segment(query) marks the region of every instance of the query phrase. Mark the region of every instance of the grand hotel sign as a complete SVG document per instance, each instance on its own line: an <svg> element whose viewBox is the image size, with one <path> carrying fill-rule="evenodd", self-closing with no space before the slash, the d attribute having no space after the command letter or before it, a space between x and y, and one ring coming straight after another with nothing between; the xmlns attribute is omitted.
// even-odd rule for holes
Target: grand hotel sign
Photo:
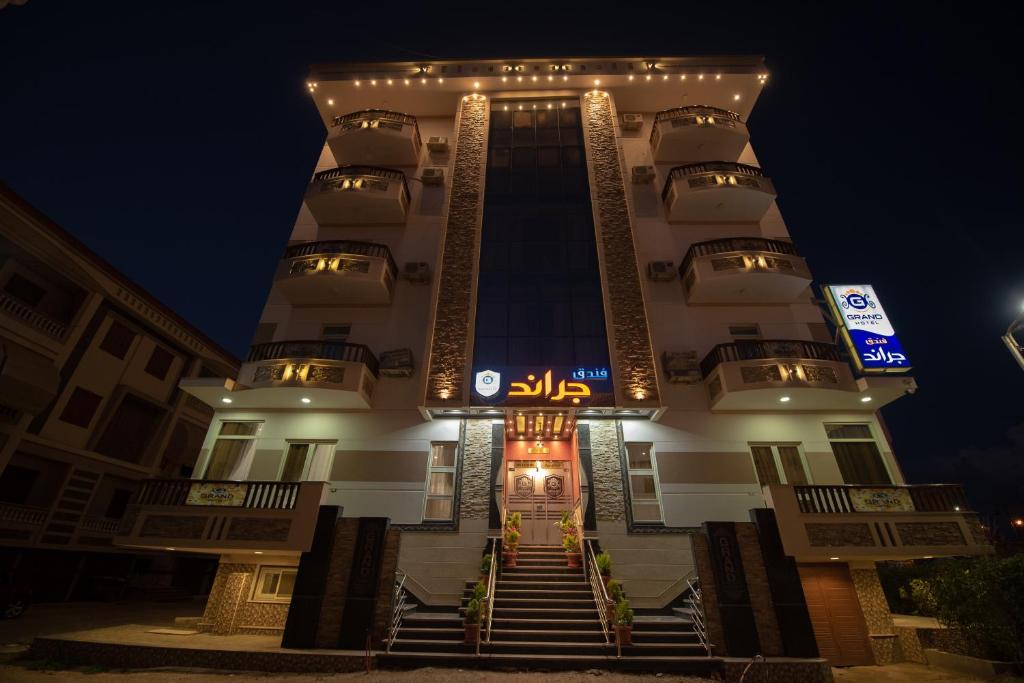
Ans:
<svg viewBox="0 0 1024 683"><path fill-rule="evenodd" d="M470 404L477 406L518 406L568 408L591 406L614 406L614 392L608 367L579 367L515 368L503 367L499 368L483 368L474 373Z"/></svg>

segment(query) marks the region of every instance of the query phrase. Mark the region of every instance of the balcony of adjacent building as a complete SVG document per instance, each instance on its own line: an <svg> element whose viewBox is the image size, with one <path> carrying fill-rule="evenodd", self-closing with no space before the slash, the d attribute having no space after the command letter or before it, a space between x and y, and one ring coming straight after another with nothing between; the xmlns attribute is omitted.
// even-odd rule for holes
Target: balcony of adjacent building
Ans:
<svg viewBox="0 0 1024 683"><path fill-rule="evenodd" d="M305 194L305 203L319 225L401 225L405 223L410 201L410 194L404 173L398 170L375 166L341 166L337 168L316 173Z"/></svg>
<svg viewBox="0 0 1024 683"><path fill-rule="evenodd" d="M335 117L328 131L327 142L335 159L342 164L363 164L385 166L417 166L420 154L421 140L416 117L403 113L378 109L372 109L350 113Z"/></svg>
<svg viewBox="0 0 1024 683"><path fill-rule="evenodd" d="M326 482L232 481L154 479L144 481L126 512L114 541L117 546L163 550L176 550L211 553L251 550L297 553L309 551L319 508L327 490Z"/></svg>
<svg viewBox="0 0 1024 683"><path fill-rule="evenodd" d="M387 245L356 241L321 241L288 246L275 276L277 288L293 305L385 305L391 302L397 270L396 264Z"/></svg>
<svg viewBox="0 0 1024 683"><path fill-rule="evenodd" d="M746 126L739 114L720 108L704 105L695 105L670 109L656 113L650 140L654 160L658 163L694 163L711 159L738 160L749 140L749 134Z"/></svg>
<svg viewBox="0 0 1024 683"><path fill-rule="evenodd" d="M835 344L798 340L745 340L716 345L702 360L700 367L708 393L712 411L874 411L904 395L916 391L916 382L910 377L867 377L855 378L848 363Z"/></svg>
<svg viewBox="0 0 1024 683"><path fill-rule="evenodd" d="M740 163L724 161L711 161L677 166L671 170L664 186L662 196L668 221L672 223L720 223L759 222L777 196L771 181L760 168Z"/></svg>
<svg viewBox="0 0 1024 683"><path fill-rule="evenodd" d="M791 242L755 237L737 237L695 243L688 250L679 269L689 304L771 304L792 303L805 292L813 280L805 261Z"/></svg>
<svg viewBox="0 0 1024 683"><path fill-rule="evenodd" d="M368 409L379 374L379 361L368 347L358 344L317 340L271 342L252 346L237 381L223 378L191 378L183 380L180 385L183 390L215 408L268 409Z"/></svg>
<svg viewBox="0 0 1024 683"><path fill-rule="evenodd" d="M771 484L763 488L767 504L774 510L785 552L800 562L905 560L916 558L989 554L993 550L976 513L972 512L962 488L957 485L860 486L844 485L793 485Z"/></svg>

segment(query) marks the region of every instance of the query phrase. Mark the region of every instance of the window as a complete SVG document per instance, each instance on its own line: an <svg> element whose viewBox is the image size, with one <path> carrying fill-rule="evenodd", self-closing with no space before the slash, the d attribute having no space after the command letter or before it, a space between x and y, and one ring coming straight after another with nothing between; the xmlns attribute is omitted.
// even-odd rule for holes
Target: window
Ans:
<svg viewBox="0 0 1024 683"><path fill-rule="evenodd" d="M131 394L125 394L115 412L103 429L102 435L96 443L95 451L116 459L137 463L142 463L153 438L159 430L165 414L165 408Z"/></svg>
<svg viewBox="0 0 1024 683"><path fill-rule="evenodd" d="M847 424L825 423L825 430L845 484L866 485L891 485L892 481L872 434L868 424Z"/></svg>
<svg viewBox="0 0 1024 683"><path fill-rule="evenodd" d="M153 351L145 367L145 372L161 380L165 379L174 358L173 354L160 346L156 346Z"/></svg>
<svg viewBox="0 0 1024 683"><path fill-rule="evenodd" d="M40 471L12 464L8 464L0 475L0 503L25 504L29 499L31 493L40 475Z"/></svg>
<svg viewBox="0 0 1024 683"><path fill-rule="evenodd" d="M300 443L288 443L278 478L282 481L325 481L329 480L336 442L316 443L304 442Z"/></svg>
<svg viewBox="0 0 1024 683"><path fill-rule="evenodd" d="M132 491L127 489L115 489L112 494L105 512L105 517L109 518L120 519L124 515L127 505L130 500L132 495Z"/></svg>
<svg viewBox="0 0 1024 683"><path fill-rule="evenodd" d="M652 443L625 443L633 520L642 523L660 523L663 519L655 460Z"/></svg>
<svg viewBox="0 0 1024 683"><path fill-rule="evenodd" d="M809 484L809 479L806 467L798 445L794 444L764 444L750 446L758 479L761 485L776 484L805 485Z"/></svg>
<svg viewBox="0 0 1024 683"><path fill-rule="evenodd" d="M322 332L322 339L329 341L343 342L347 341L351 331L351 324L338 324L336 325L324 325Z"/></svg>
<svg viewBox="0 0 1024 683"><path fill-rule="evenodd" d="M102 350L120 359L124 359L128 352L135 338L136 334L129 328L120 322L113 320L99 347Z"/></svg>
<svg viewBox="0 0 1024 683"><path fill-rule="evenodd" d="M253 601L276 602L286 602L290 601L294 588L297 569L293 567L260 567L253 595Z"/></svg>
<svg viewBox="0 0 1024 683"><path fill-rule="evenodd" d="M755 322L748 324L730 324L728 327L729 333L735 340L752 339L759 339L761 335L759 327Z"/></svg>
<svg viewBox="0 0 1024 683"><path fill-rule="evenodd" d="M102 400L101 396L77 386L69 398L60 416L60 420L79 427L88 428L91 421Z"/></svg>
<svg viewBox="0 0 1024 683"><path fill-rule="evenodd" d="M207 462L203 478L209 480L242 480L248 472L255 446L255 440L262 427L263 422L223 422Z"/></svg>
<svg viewBox="0 0 1024 683"><path fill-rule="evenodd" d="M4 290L13 297L34 308L40 304L46 293L45 289L24 277L15 273L11 275L4 287Z"/></svg>
<svg viewBox="0 0 1024 683"><path fill-rule="evenodd" d="M433 521L446 521L453 520L455 471L457 452L457 444L453 442L440 442L431 444L425 505L423 519Z"/></svg>

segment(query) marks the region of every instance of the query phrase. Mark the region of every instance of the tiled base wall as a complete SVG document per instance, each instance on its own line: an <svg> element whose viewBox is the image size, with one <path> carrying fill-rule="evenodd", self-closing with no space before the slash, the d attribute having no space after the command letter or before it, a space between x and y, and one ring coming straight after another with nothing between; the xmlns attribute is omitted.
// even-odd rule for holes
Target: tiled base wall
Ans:
<svg viewBox="0 0 1024 683"><path fill-rule="evenodd" d="M872 565L870 568L859 568L851 567L850 572L853 584L860 603L868 631L870 643L876 664L882 665L903 661L898 640L889 607L878 577L877 569Z"/></svg>
<svg viewBox="0 0 1024 683"><path fill-rule="evenodd" d="M200 630L216 634L226 635L241 633L259 635L279 635L283 633L289 605L285 603L252 602L249 598L252 594L257 568L257 564L220 563L200 625Z"/></svg>
<svg viewBox="0 0 1024 683"><path fill-rule="evenodd" d="M753 664L743 679L744 683L766 683L771 682L802 683L831 683L833 679L831 667L825 660L808 660L806 661L771 661ZM740 681L744 671L749 664L749 660L732 660L726 662L726 680L731 683Z"/></svg>

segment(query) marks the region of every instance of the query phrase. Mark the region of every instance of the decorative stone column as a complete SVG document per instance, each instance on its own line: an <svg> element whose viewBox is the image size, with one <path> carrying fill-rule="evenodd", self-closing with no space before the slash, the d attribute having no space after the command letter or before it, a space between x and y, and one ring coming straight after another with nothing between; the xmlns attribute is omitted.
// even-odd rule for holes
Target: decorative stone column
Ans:
<svg viewBox="0 0 1024 683"><path fill-rule="evenodd" d="M590 189L598 247L598 257L604 283L604 302L612 364L615 374L616 401L621 405L658 407L659 397L656 366L654 361L634 243L633 234L615 131L615 114L609 93L596 90L585 94L582 103L582 120L588 164Z"/></svg>
<svg viewBox="0 0 1024 683"><path fill-rule="evenodd" d="M492 467L492 428L491 421L486 419L465 420L465 436L462 457L461 496L459 511L459 520L487 520L489 516L490 500L492 489L491 473Z"/></svg>
<svg viewBox="0 0 1024 683"><path fill-rule="evenodd" d="M594 420L589 422L589 431L593 479L591 483L591 494L595 500L596 519L600 522L624 522L626 518L625 509L625 498L623 492L624 481L621 463L619 438L616 420Z"/></svg>
<svg viewBox="0 0 1024 683"><path fill-rule="evenodd" d="M425 406L468 404L468 379L473 337L473 325L483 208L489 117L489 102L484 95L465 95L457 114L456 144L453 168L435 304L427 374Z"/></svg>
<svg viewBox="0 0 1024 683"><path fill-rule="evenodd" d="M899 642L888 604L878 576L877 570L873 563L857 564L850 564L850 574L864 617L875 662L879 665L889 664L903 660Z"/></svg>

